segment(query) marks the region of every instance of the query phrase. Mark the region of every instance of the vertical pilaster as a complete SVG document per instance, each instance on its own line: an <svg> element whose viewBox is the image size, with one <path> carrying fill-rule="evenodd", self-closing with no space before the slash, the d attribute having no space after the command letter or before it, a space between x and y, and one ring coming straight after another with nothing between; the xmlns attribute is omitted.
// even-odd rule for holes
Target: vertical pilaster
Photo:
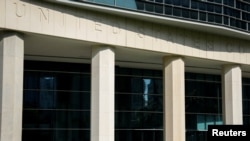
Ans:
<svg viewBox="0 0 250 141"><path fill-rule="evenodd" d="M0 141L21 141L22 127L22 110L23 104L22 106L23 98L23 70L24 48L24 42L22 38L17 33L0 32Z"/></svg>
<svg viewBox="0 0 250 141"><path fill-rule="evenodd" d="M241 69L239 65L225 65L224 67L223 65L222 80L222 96L223 116L223 120L224 124L241 124L243 123L242 108L242 74Z"/></svg>
<svg viewBox="0 0 250 141"><path fill-rule="evenodd" d="M5 23L6 13L5 14L6 9L6 5L5 2L6 4L5 0L0 0L0 27L5 27Z"/></svg>
<svg viewBox="0 0 250 141"><path fill-rule="evenodd" d="M185 68L183 58L176 56L173 57L164 57L163 60L163 76L164 92L164 141L185 141L185 91L184 78Z"/></svg>
<svg viewBox="0 0 250 141"><path fill-rule="evenodd" d="M91 141L114 141L114 108L115 110L114 103L114 79L115 59L115 55L113 49L109 47L93 47L92 52L91 76Z"/></svg>

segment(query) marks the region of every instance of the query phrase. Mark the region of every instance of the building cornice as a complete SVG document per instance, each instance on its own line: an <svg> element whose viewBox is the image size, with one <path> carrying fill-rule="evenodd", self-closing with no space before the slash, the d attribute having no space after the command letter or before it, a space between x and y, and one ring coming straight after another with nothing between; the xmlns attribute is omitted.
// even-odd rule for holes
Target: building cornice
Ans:
<svg viewBox="0 0 250 141"><path fill-rule="evenodd" d="M222 26L218 25L209 24L187 20L169 17L153 15L154 14L149 14L131 10L119 8L117 8L95 4L74 1L68 0L46 0L44 1L48 1L60 4L76 7L102 12L113 14L126 17L149 21L149 22L153 22L175 26L183 28L195 30L205 32L221 35L226 36L243 39L250 40L250 33L245 32L227 27Z"/></svg>

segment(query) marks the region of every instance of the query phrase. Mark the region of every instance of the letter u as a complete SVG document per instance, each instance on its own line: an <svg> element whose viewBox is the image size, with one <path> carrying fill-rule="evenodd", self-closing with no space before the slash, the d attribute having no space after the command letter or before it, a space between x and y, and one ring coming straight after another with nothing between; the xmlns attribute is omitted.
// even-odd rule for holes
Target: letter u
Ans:
<svg viewBox="0 0 250 141"><path fill-rule="evenodd" d="M23 17L25 14L26 9L26 5L24 4L20 4L16 2L14 3L16 6L16 16L21 17ZM20 7L20 5L21 5L21 6Z"/></svg>

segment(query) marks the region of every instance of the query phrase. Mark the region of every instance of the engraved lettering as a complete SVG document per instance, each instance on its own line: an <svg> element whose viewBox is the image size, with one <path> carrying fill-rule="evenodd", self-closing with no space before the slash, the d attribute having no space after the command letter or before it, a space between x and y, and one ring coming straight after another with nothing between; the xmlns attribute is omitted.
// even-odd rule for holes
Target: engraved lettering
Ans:
<svg viewBox="0 0 250 141"><path fill-rule="evenodd" d="M82 18L78 18L77 23L77 27L80 31L84 26L84 25L81 19Z"/></svg>
<svg viewBox="0 0 250 141"><path fill-rule="evenodd" d="M41 22L46 21L48 24L49 22L49 10L47 9L39 8L40 12L40 20Z"/></svg>
<svg viewBox="0 0 250 141"><path fill-rule="evenodd" d="M138 26L138 33L137 33L140 38L144 38L144 28L140 26L139 28Z"/></svg>
<svg viewBox="0 0 250 141"><path fill-rule="evenodd" d="M84 28L86 24L86 21L83 19L86 19L87 16L86 13L79 13L81 12L77 13L78 18L79 17L77 21L77 28L80 29Z"/></svg>
<svg viewBox="0 0 250 141"><path fill-rule="evenodd" d="M98 31L102 31L102 24L99 22L95 22L95 30Z"/></svg>
<svg viewBox="0 0 250 141"><path fill-rule="evenodd" d="M102 31L103 29L102 23L102 19L99 18L99 17L95 17L97 18L94 18L95 23L94 21L94 27L96 31Z"/></svg>
<svg viewBox="0 0 250 141"><path fill-rule="evenodd" d="M119 19L118 21L116 16L114 19L111 19L111 32L114 34L119 34L121 31L121 22L120 24Z"/></svg>
<svg viewBox="0 0 250 141"><path fill-rule="evenodd" d="M119 34L121 32L120 25L118 22L113 22L114 24L112 28L113 34Z"/></svg>
<svg viewBox="0 0 250 141"><path fill-rule="evenodd" d="M16 6L16 15L17 17L21 17L25 16L26 10L26 5L24 4L19 4L21 3L14 2L14 3Z"/></svg>

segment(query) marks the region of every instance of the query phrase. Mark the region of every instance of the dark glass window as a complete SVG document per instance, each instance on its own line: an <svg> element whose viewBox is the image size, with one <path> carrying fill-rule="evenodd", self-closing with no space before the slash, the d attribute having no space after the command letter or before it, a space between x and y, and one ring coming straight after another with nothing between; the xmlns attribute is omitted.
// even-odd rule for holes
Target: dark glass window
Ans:
<svg viewBox="0 0 250 141"><path fill-rule="evenodd" d="M207 4L207 11L212 12L216 11L215 10L215 6L212 4Z"/></svg>
<svg viewBox="0 0 250 141"><path fill-rule="evenodd" d="M225 16L224 19L224 23L225 25L229 25L229 18Z"/></svg>
<svg viewBox="0 0 250 141"><path fill-rule="evenodd" d="M222 13L222 7L217 5L214 6L214 11L217 13Z"/></svg>
<svg viewBox="0 0 250 141"><path fill-rule="evenodd" d="M162 136L158 137L153 135L162 134L163 128L162 90L162 82L161 75L155 77L155 74L161 74L161 71L155 71L159 73L154 73L154 71L148 71L147 76L143 72L147 70L120 68L116 70L116 78L116 92L115 121L116 129L115 131L116 141L136 140L145 141L144 130L148 131L148 139L155 141L157 137L162 140ZM186 111L186 128L187 141L192 140L198 141L198 140L206 138L206 134L207 126L211 124L215 125L222 124L221 89L221 80L220 76L206 74L186 73L185 77Z"/></svg>
<svg viewBox="0 0 250 141"><path fill-rule="evenodd" d="M190 13L190 17L193 19L198 19L198 12L195 11L191 11Z"/></svg>
<svg viewBox="0 0 250 141"><path fill-rule="evenodd" d="M25 141L60 141L76 141L81 140L85 141L90 140L90 131L88 130L53 130L24 130L23 133L22 140Z"/></svg>
<svg viewBox="0 0 250 141"><path fill-rule="evenodd" d="M120 130L124 129L128 130L139 129L145 129L149 130L160 129L162 130L163 126L163 113L161 112L127 112L123 111L125 112L116 112L115 116L116 126L116 130Z"/></svg>
<svg viewBox="0 0 250 141"><path fill-rule="evenodd" d="M214 2L218 3L222 3L222 0L214 0Z"/></svg>
<svg viewBox="0 0 250 141"><path fill-rule="evenodd" d="M207 4L203 2L199 2L199 10L201 10L206 11L207 9Z"/></svg>
<svg viewBox="0 0 250 141"><path fill-rule="evenodd" d="M145 5L145 10L149 12L154 12L154 8L155 6L153 4L147 3Z"/></svg>
<svg viewBox="0 0 250 141"><path fill-rule="evenodd" d="M221 22L222 24L222 17L217 15L215 15L215 22L220 24Z"/></svg>
<svg viewBox="0 0 250 141"><path fill-rule="evenodd" d="M143 130L116 130L115 133L115 141L162 141L163 139L163 131L161 130L155 130L151 131Z"/></svg>
<svg viewBox="0 0 250 141"><path fill-rule="evenodd" d="M198 9L199 5L200 4L196 1L191 1L191 8L194 9Z"/></svg>
<svg viewBox="0 0 250 141"><path fill-rule="evenodd" d="M208 17L208 21L210 22L214 22L215 20L215 15L214 14L210 14L209 12Z"/></svg>
<svg viewBox="0 0 250 141"><path fill-rule="evenodd" d="M181 1L183 0L174 0L172 1L174 5L179 6L181 5Z"/></svg>
<svg viewBox="0 0 250 141"><path fill-rule="evenodd" d="M39 62L25 61L24 82L23 129L23 141L39 140L54 141L72 141L79 140L90 141L90 78L89 65L45 62ZM163 141L163 96L162 71L155 70L124 68L116 67L115 74L115 137L116 141L126 141L130 140L147 141ZM222 124L221 113L221 80L220 76L215 75L191 73L185 73L186 116L187 140L197 141L205 138L205 131L209 124ZM243 88L244 100L244 123L249 123L249 106L248 83ZM246 79L246 83L250 81Z"/></svg>
<svg viewBox="0 0 250 141"><path fill-rule="evenodd" d="M70 92L54 91L40 90L42 91L34 90L24 90L24 100L23 98L24 103L24 105L23 103L24 108L28 108L47 109L77 109L82 110L80 109L89 110L90 108L90 93L88 92Z"/></svg>
<svg viewBox="0 0 250 141"><path fill-rule="evenodd" d="M165 14L170 15L172 15L173 11L173 8L170 6L166 6L165 9Z"/></svg>
<svg viewBox="0 0 250 141"><path fill-rule="evenodd" d="M249 109L250 105L250 78L242 78L242 91L243 97L242 95L243 101L243 124L246 125L250 125L250 107Z"/></svg>
<svg viewBox="0 0 250 141"><path fill-rule="evenodd" d="M162 91L163 93L162 82L162 71L142 69L123 68L117 67L115 81L116 79L115 88L115 141L129 141L133 140L144 141L163 141L163 98Z"/></svg>
<svg viewBox="0 0 250 141"><path fill-rule="evenodd" d="M155 8L155 12L161 14L163 14L163 7L158 5L156 5Z"/></svg>
<svg viewBox="0 0 250 141"><path fill-rule="evenodd" d="M116 108L120 110L129 111L155 111L162 112L162 96L158 95L148 94L119 94L118 96L117 94L115 101L116 99Z"/></svg>
<svg viewBox="0 0 250 141"><path fill-rule="evenodd" d="M176 16L181 16L182 10L181 8L174 8L173 11L173 15Z"/></svg>
<svg viewBox="0 0 250 141"><path fill-rule="evenodd" d="M190 11L189 10L183 9L182 12L182 17L187 18L191 17L190 16Z"/></svg>
<svg viewBox="0 0 250 141"><path fill-rule="evenodd" d="M144 10L144 3L139 1L136 1L136 6L138 10Z"/></svg>
<svg viewBox="0 0 250 141"><path fill-rule="evenodd" d="M181 5L184 7L189 7L190 5L190 0L181 0Z"/></svg>
<svg viewBox="0 0 250 141"><path fill-rule="evenodd" d="M163 3L164 0L154 0L159 3Z"/></svg>
<svg viewBox="0 0 250 141"><path fill-rule="evenodd" d="M204 12L200 12L199 15L199 19L202 21L206 21L207 20L206 15L206 13Z"/></svg>
<svg viewBox="0 0 250 141"><path fill-rule="evenodd" d="M222 124L222 116L221 89L221 79L219 75L202 74L194 73L186 73L185 78L185 96L186 94L185 100L186 122L186 140L189 141L197 141L204 140L206 141L206 133L208 125L218 125Z"/></svg>
<svg viewBox="0 0 250 141"><path fill-rule="evenodd" d="M207 137L206 136L206 132L196 131L186 131L186 141L206 141Z"/></svg>
<svg viewBox="0 0 250 141"><path fill-rule="evenodd" d="M168 4L172 4L174 2L171 2L175 0L165 0L165 3Z"/></svg>
<svg viewBox="0 0 250 141"><path fill-rule="evenodd" d="M224 4L229 6L234 7L235 3L233 2L236 0L224 0Z"/></svg>
<svg viewBox="0 0 250 141"><path fill-rule="evenodd" d="M83 140L90 141L90 65L82 64L64 63L29 61L24 61L24 80L23 103L23 128L22 141L29 141L68 141Z"/></svg>
<svg viewBox="0 0 250 141"><path fill-rule="evenodd" d="M246 30L247 29L247 25L246 22L241 22L241 28Z"/></svg>
<svg viewBox="0 0 250 141"><path fill-rule="evenodd" d="M235 27L236 25L236 19L230 18L230 25Z"/></svg>
<svg viewBox="0 0 250 141"><path fill-rule="evenodd" d="M237 29L243 31L249 32L248 24L250 24L250 17L245 14L250 12L250 3L248 2L233 0L175 0L119 0L85 0L87 1L79 0L74 0L80 2L87 2L104 6L121 8L130 10L144 12L148 14L152 14L154 15L171 17L172 16L175 18L185 18L185 20L189 20L211 24L215 24L221 26L225 26L229 28ZM206 13L206 20L199 15L199 13ZM235 21L229 22L231 19L235 19ZM217 14L219 15L212 15Z"/></svg>

